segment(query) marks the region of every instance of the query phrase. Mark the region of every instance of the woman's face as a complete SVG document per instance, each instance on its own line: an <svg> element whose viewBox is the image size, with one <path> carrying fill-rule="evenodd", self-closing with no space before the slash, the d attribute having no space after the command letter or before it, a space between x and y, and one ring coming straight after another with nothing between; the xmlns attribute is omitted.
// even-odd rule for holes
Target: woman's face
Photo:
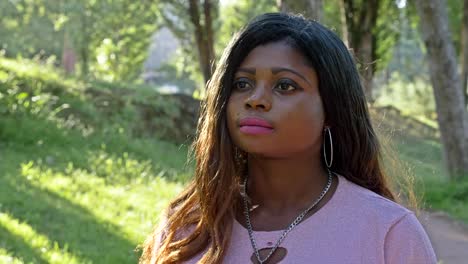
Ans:
<svg viewBox="0 0 468 264"><path fill-rule="evenodd" d="M322 142L321 138L325 119L323 106L318 87L318 80L316 72L308 65L305 57L299 52L284 42L275 42L257 47L251 51L236 71L232 90L227 107L227 119L229 132L234 144L249 153L274 158L282 158L298 154L315 154L319 153Z"/></svg>

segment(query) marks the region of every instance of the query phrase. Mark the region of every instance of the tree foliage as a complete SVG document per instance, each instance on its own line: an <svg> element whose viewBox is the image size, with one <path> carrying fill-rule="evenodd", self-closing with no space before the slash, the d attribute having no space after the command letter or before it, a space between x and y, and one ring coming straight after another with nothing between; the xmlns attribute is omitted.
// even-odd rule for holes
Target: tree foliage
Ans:
<svg viewBox="0 0 468 264"><path fill-rule="evenodd" d="M78 0L19 0L17 1L0 1L0 21L5 27L0 28L0 44L7 56L16 56L31 57L39 54L43 57L56 57L60 62L65 44L68 40L69 47L74 53L80 66L80 73L84 76L98 77L110 80L131 80L136 78L140 72L142 63L146 57L146 52L151 33L157 29L156 5L150 0L141 1L119 0L114 1Z"/></svg>
<svg viewBox="0 0 468 264"><path fill-rule="evenodd" d="M243 0L239 0L226 5L220 12L220 18L221 16L219 31L219 37L216 43L216 48L218 51L218 57L226 46L233 35L237 32L242 29L245 24L256 16L268 12L277 12L276 0L261 0L255 1Z"/></svg>
<svg viewBox="0 0 468 264"><path fill-rule="evenodd" d="M0 48L4 50L5 55L13 57L19 55L27 57L31 57L38 54L60 54L61 45L55 41L54 21L49 18L46 10L52 7L43 1L33 0L21 0L19 1L0 1Z"/></svg>
<svg viewBox="0 0 468 264"><path fill-rule="evenodd" d="M299 13L310 19L318 21L322 21L323 17L323 0L278 0L278 4L280 12L288 12Z"/></svg>

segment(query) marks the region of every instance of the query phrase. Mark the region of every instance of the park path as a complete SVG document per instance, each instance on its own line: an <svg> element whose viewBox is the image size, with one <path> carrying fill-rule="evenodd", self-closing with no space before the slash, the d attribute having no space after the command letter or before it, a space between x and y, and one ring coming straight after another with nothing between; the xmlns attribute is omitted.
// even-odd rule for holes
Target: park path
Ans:
<svg viewBox="0 0 468 264"><path fill-rule="evenodd" d="M425 211L420 214L419 219L425 228L430 238L440 264L468 264L468 228L462 224L451 219L447 214L439 212L429 212Z"/></svg>

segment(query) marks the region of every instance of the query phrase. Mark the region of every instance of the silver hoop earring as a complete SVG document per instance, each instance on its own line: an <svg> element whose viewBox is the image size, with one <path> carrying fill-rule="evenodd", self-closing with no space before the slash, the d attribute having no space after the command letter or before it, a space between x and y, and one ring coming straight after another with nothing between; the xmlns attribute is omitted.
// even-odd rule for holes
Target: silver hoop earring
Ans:
<svg viewBox="0 0 468 264"><path fill-rule="evenodd" d="M331 131L329 127L325 127L324 130L323 149L323 154L325 163L328 168L332 168L331 167L333 163L333 154L334 156L333 149L333 143L332 138ZM328 134L330 147L330 160L328 160L326 150L326 134Z"/></svg>

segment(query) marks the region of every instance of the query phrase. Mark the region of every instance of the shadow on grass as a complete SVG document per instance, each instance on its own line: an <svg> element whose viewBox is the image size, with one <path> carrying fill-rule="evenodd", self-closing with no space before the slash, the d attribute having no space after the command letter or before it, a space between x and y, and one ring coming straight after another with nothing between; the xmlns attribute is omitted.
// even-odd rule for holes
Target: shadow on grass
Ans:
<svg viewBox="0 0 468 264"><path fill-rule="evenodd" d="M124 135L118 135L112 127L105 132L99 131L87 137L72 129L59 128L55 123L36 116L19 115L17 116L1 116L0 121L0 210L18 221L27 223L35 232L48 238L52 246L57 243L60 249L66 248L68 253L83 262L102 263L136 263L138 258L134 250L136 246L133 242L121 235L122 231L114 224L97 219L91 211L57 194L36 186L27 180L27 175L21 176L21 164L31 161L37 162L55 171L65 172L68 163L73 163L74 168L90 170L89 153L98 153L102 151L112 156L121 157L124 152L128 152L135 160L151 160L153 164L151 177L159 177L161 171L169 171L173 168L179 168L183 164L179 149L170 143L158 142L154 140L132 139ZM27 263L46 263L38 250L42 250L12 233L5 227L0 229L0 247L3 241L9 241L4 248ZM89 201L90 205L101 201ZM101 145L106 145L104 151Z"/></svg>
<svg viewBox="0 0 468 264"><path fill-rule="evenodd" d="M0 203L2 203L2 210L14 218L22 222L26 222L37 232L48 237L51 243L57 242L61 249L67 247L69 252L85 262L100 263L137 263L137 257L134 244L128 240L118 235L117 227L107 222L100 222L87 210L47 190L42 190L31 184L21 177L14 177L3 175L0 179L0 185L3 191L0 195ZM26 260L41 259L33 249L24 243L15 242L15 248L8 249ZM6 231L0 228L0 237L6 237L13 241L20 241L12 236Z"/></svg>
<svg viewBox="0 0 468 264"><path fill-rule="evenodd" d="M179 173L185 173L190 166L186 167L187 145L177 146L171 143L149 138L133 138L129 135L117 133L111 129L105 132L100 131L90 136L85 137L78 131L57 126L54 122L35 116L24 115L17 118L9 116L0 119L0 147L3 151L0 161L0 167L8 166L12 170L12 164L20 164L24 162L33 161L50 167L57 171L64 172L69 163L73 163L74 168L90 170L90 155L104 154L110 158L117 159L128 153L129 157L141 163L151 160L151 175L161 175L173 183L185 180L179 177ZM11 164L2 166L2 162ZM16 165L13 169L20 168Z"/></svg>
<svg viewBox="0 0 468 264"><path fill-rule="evenodd" d="M22 239L13 234L11 234L9 230L5 229L4 227L0 225L0 236L1 238L0 243L0 247L6 249L8 252L13 253L12 257L19 258L25 263L31 263L44 264L48 263L47 260L42 257L39 249L34 249Z"/></svg>

